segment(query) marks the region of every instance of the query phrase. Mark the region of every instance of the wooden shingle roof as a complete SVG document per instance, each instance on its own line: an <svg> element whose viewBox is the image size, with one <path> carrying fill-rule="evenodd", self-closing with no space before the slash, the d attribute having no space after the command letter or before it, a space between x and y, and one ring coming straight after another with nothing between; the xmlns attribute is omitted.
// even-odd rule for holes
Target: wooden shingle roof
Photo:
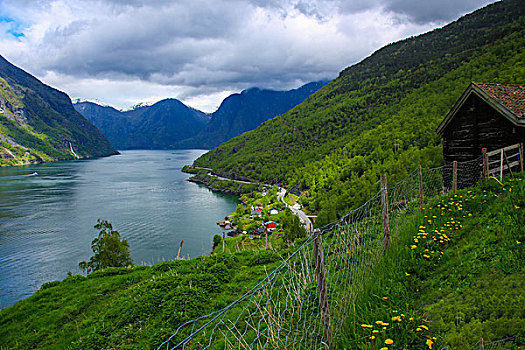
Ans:
<svg viewBox="0 0 525 350"><path fill-rule="evenodd" d="M515 125L525 127L525 85L519 84L505 84L483 83L476 83L472 82L444 119L437 129L437 133L442 134L444 130L471 94L475 94L504 116Z"/></svg>

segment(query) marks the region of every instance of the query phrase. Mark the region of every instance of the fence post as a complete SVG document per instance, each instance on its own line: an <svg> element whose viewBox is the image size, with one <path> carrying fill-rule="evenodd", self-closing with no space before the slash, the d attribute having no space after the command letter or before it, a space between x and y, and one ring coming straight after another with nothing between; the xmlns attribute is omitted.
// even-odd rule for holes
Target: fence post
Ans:
<svg viewBox="0 0 525 350"><path fill-rule="evenodd" d="M423 208L423 192L422 173L422 167L419 163L418 168L418 177L419 187L420 205L420 209L422 212Z"/></svg>
<svg viewBox="0 0 525 350"><path fill-rule="evenodd" d="M324 341L328 344L329 348L332 348L332 338L331 319L330 317L328 300L327 289L324 260L324 254L322 244L322 238L319 230L318 229L314 231L314 238L313 243L316 274L318 285L318 290L320 302L321 318L323 329L323 335Z"/></svg>
<svg viewBox="0 0 525 350"><path fill-rule="evenodd" d="M222 251L224 254L225 250L225 233L223 230L222 235Z"/></svg>
<svg viewBox="0 0 525 350"><path fill-rule="evenodd" d="M484 341L482 337L480 339L480 350L484 350Z"/></svg>
<svg viewBox="0 0 525 350"><path fill-rule="evenodd" d="M483 160L483 177L484 179L488 179L489 173L489 165L487 153L487 149L486 148L482 148Z"/></svg>
<svg viewBox="0 0 525 350"><path fill-rule="evenodd" d="M455 192L457 191L457 175L458 163L457 161L453 161L453 178L452 191Z"/></svg>
<svg viewBox="0 0 525 350"><path fill-rule="evenodd" d="M180 256L184 240L181 240L181 241L178 252L176 259L176 260L180 260Z"/></svg>
<svg viewBox="0 0 525 350"><path fill-rule="evenodd" d="M500 181L502 181L503 172L503 168L504 152L502 147L500 154L500 159L501 157L500 164Z"/></svg>
<svg viewBox="0 0 525 350"><path fill-rule="evenodd" d="M520 157L520 162L521 172L525 171L524 169L523 171L523 143L520 143L520 149L519 147Z"/></svg>
<svg viewBox="0 0 525 350"><path fill-rule="evenodd" d="M384 244L385 249L389 247L390 241L389 215L388 199L387 178L386 173L381 176L381 182L382 204L382 212L383 224Z"/></svg>

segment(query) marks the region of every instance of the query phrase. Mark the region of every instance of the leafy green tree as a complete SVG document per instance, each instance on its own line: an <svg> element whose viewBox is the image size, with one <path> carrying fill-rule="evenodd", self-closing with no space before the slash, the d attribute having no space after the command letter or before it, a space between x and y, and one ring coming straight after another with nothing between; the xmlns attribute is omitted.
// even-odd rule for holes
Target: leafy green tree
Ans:
<svg viewBox="0 0 525 350"><path fill-rule="evenodd" d="M283 224L284 236L284 240L289 243L294 241L295 239L305 237L306 235L306 231L302 224L297 216L293 215L289 215L284 218L282 224Z"/></svg>
<svg viewBox="0 0 525 350"><path fill-rule="evenodd" d="M133 261L130 255L128 240L122 239L118 231L113 230L112 224L108 220L98 219L98 221L94 228L100 231L99 235L90 243L94 254L87 263L86 261L79 262L79 268L88 273L108 267L120 267L133 266Z"/></svg>

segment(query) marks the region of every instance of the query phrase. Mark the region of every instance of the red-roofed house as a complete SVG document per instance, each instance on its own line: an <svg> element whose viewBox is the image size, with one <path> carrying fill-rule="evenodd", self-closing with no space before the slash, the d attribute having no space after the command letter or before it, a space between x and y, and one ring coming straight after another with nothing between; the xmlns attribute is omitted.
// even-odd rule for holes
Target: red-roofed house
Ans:
<svg viewBox="0 0 525 350"><path fill-rule="evenodd" d="M462 162L473 160L482 155L482 148L486 148L488 152L512 145L525 142L525 85L517 84L495 84L471 83L450 111L436 130L443 138L443 153L445 166L455 161Z"/></svg>

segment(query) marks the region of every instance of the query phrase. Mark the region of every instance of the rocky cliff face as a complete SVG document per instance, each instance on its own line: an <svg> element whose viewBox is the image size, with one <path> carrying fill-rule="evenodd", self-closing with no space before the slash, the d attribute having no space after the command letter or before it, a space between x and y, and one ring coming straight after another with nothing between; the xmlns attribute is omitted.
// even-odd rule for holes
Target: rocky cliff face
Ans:
<svg viewBox="0 0 525 350"><path fill-rule="evenodd" d="M34 77L21 69L13 65L0 56L0 166L35 163L48 161L105 156L119 153L111 145L99 130L74 109L70 99L66 94L44 84Z"/></svg>

